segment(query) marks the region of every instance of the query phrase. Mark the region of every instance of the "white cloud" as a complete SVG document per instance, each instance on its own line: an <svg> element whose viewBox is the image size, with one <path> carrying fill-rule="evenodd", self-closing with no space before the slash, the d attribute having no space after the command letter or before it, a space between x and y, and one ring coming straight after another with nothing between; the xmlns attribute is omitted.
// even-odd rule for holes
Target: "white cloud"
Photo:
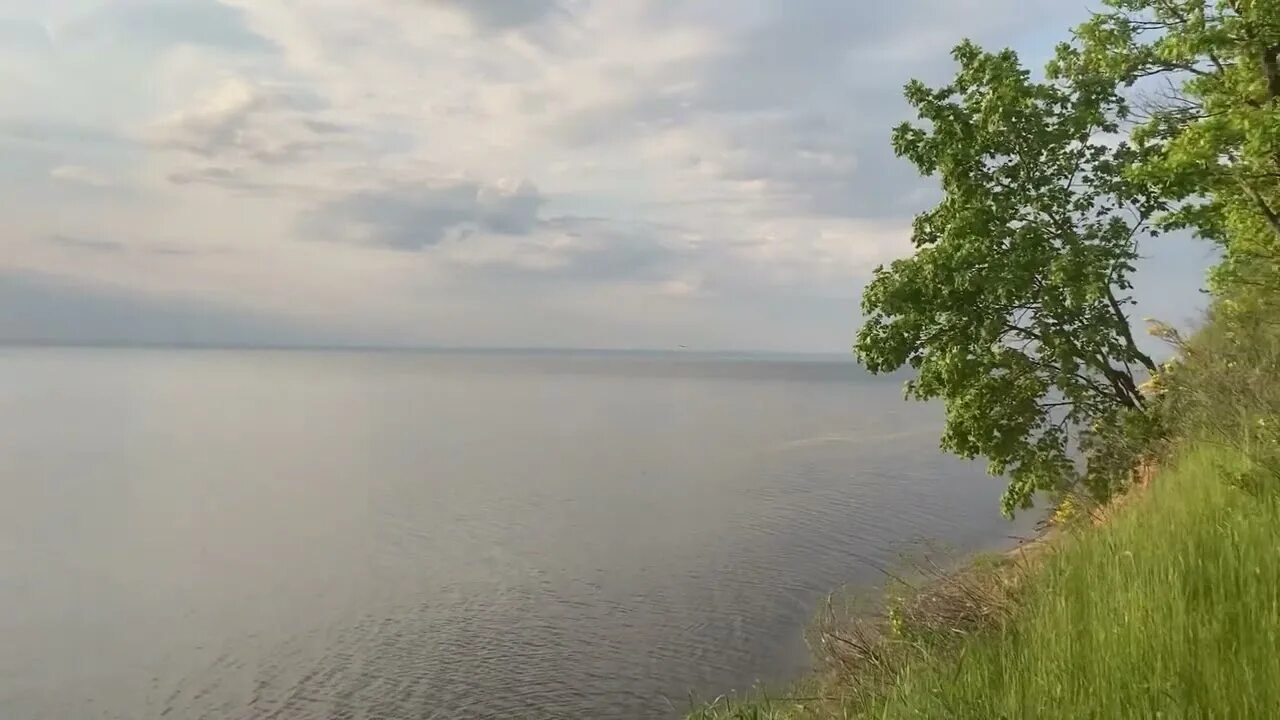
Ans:
<svg viewBox="0 0 1280 720"><path fill-rule="evenodd" d="M297 163L329 146L341 143L344 126L324 119L317 106L321 102L302 92L285 87L264 87L239 77L226 77L213 87L192 107L175 112L155 122L148 131L151 141L161 147L194 155L207 160L246 161L270 165Z"/></svg>
<svg viewBox="0 0 1280 720"><path fill-rule="evenodd" d="M252 112L268 104L265 93L240 78L228 78L210 92L196 107L178 112L158 122L156 127L162 140L178 147L202 154L214 154L224 146L242 144L245 127Z"/></svg>
<svg viewBox="0 0 1280 720"><path fill-rule="evenodd" d="M907 0L889 5L841 1L717 0L701 3L619 0L142 0L126 4L52 0L47 7L0 10L0 27L20 36L0 57L5 64L24 62L0 94L0 145L21 147L21 166L55 180L45 188L0 176L0 190L25 198L8 217L0 269L68 276L157 299L177 298L308 320L342 338L351 326L397 341L492 344L663 345L697 335L699 345L845 348L854 318L857 287L876 264L906 253L909 219L931 192L888 148L888 129L906 113L898 89L912 75L937 80L949 70L948 45L965 35L1014 44L1044 22L1063 28L1078 14L1055 0ZM105 187L112 183L121 193L70 193L73 185ZM1030 42L1043 51L1058 35ZM75 214L51 211L74 200Z"/></svg>

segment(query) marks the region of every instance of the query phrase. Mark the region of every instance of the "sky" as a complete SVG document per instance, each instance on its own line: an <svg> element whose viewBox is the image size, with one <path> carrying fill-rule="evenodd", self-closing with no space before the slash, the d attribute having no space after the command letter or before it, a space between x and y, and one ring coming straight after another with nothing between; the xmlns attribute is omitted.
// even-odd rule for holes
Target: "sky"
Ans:
<svg viewBox="0 0 1280 720"><path fill-rule="evenodd" d="M704 0L6 0L0 14L0 341L726 349L846 353L857 329L859 292L877 265L909 253L910 218L937 200L936 186L891 154L889 130L910 115L900 91L908 78L943 83L953 70L948 50L963 37L1015 49L1036 66L1092 6L1073 0ZM1209 248L1184 237L1144 246L1138 312L1182 325L1196 317Z"/></svg>

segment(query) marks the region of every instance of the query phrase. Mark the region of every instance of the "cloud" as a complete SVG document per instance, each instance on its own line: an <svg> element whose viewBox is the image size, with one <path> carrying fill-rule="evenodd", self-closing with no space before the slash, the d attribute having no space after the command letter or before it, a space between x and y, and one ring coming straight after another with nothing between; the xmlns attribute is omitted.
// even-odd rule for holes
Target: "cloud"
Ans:
<svg viewBox="0 0 1280 720"><path fill-rule="evenodd" d="M526 233L519 235L475 234L433 249L441 260L459 272L490 281L525 284L606 286L614 284L649 287L665 294L678 286L685 295L706 290L705 269L715 260L716 254L682 229L641 222L626 223L603 218L563 216L540 221Z"/></svg>
<svg viewBox="0 0 1280 720"><path fill-rule="evenodd" d="M318 135L333 135L349 133L353 130L350 126L339 123L309 118L302 120L302 125L312 132Z"/></svg>
<svg viewBox="0 0 1280 720"><path fill-rule="evenodd" d="M125 250L125 245L116 241L62 234L55 234L48 238L49 242L72 250L108 253L117 253Z"/></svg>
<svg viewBox="0 0 1280 720"><path fill-rule="evenodd" d="M428 257L443 266L447 275L489 286L495 283L511 288L539 288L624 289L636 295L663 298L741 297L764 292L801 292L810 297L850 297L867 267L899 255L909 244L906 224L844 220L836 224L805 218L782 218L766 222L752 222L714 234L678 225L600 217L557 216L538 221L537 226L525 235L473 234L449 238L429 249Z"/></svg>
<svg viewBox="0 0 1280 720"><path fill-rule="evenodd" d="M34 19L28 18L10 18L0 17L0 52L18 53L23 52L38 56L46 56L53 48L53 40L46 25Z"/></svg>
<svg viewBox="0 0 1280 720"><path fill-rule="evenodd" d="M711 4L647 3L637 26L644 29L699 28L715 35L697 52L677 56L664 64L645 59L638 62L650 70L624 75L626 92L585 106L570 106L553 124L563 144L600 149L630 143L648 148L651 162L662 161L713 196L750 193L773 213L778 210L844 217L902 217L918 211L932 184L917 177L910 165L894 157L888 142L892 126L911 116L900 89L908 78L942 79L951 69L949 50L964 35L1001 42L1001 35L1059 15L1064 30L1076 12L1050 0L966 0L952 3L912 0L888 4L851 3L844 0L815 0L799 8L784 2L739 3L740 12L728 15ZM661 140L682 137L692 139L663 147Z"/></svg>
<svg viewBox="0 0 1280 720"><path fill-rule="evenodd" d="M0 338L10 342L55 343L92 343L193 344L312 345L325 342L332 332L297 318L239 308L215 302L150 296L117 286L85 282L47 274L0 270Z"/></svg>
<svg viewBox="0 0 1280 720"><path fill-rule="evenodd" d="M161 257L195 257L222 254L226 252L225 248L213 247L196 247L179 242L169 241L148 241L127 243L113 239L64 233L53 233L44 239L50 244L71 252Z"/></svg>
<svg viewBox="0 0 1280 720"><path fill-rule="evenodd" d="M241 79L229 78L207 95L201 106L174 114L156 123L157 139L162 144L207 156L216 155L227 149L243 145L245 132L254 113L271 104L271 100L260 89Z"/></svg>
<svg viewBox="0 0 1280 720"><path fill-rule="evenodd" d="M214 166L207 166L184 170L174 171L167 176L168 181L176 185L205 184L218 186L233 190L250 191L263 191L269 189L267 186L247 180L241 173L230 168Z"/></svg>
<svg viewBox="0 0 1280 720"><path fill-rule="evenodd" d="M53 38L57 44L70 43L100 47L107 45L125 45L131 50L157 51L179 44L199 45L245 52L270 50L271 44L247 28L237 9L213 0L113 0L59 25Z"/></svg>
<svg viewBox="0 0 1280 720"><path fill-rule="evenodd" d="M204 158L237 159L270 165L294 164L336 142L334 136L345 134L343 125L309 117L323 104L313 96L284 88L263 87L237 77L228 77L211 90L197 106L171 114L155 123L151 128L153 142L159 146L188 153Z"/></svg>
<svg viewBox="0 0 1280 720"><path fill-rule="evenodd" d="M427 1L464 15L474 27L483 30L508 30L532 25L564 10L556 0L429 0Z"/></svg>
<svg viewBox="0 0 1280 720"><path fill-rule="evenodd" d="M531 183L524 181L486 184L470 181L443 183L420 183L396 185L357 192L325 205L309 221L309 230L323 237L401 250L418 250L436 245L450 236L463 236L475 232L515 235L528 234L536 227L539 208L546 201Z"/></svg>
<svg viewBox="0 0 1280 720"><path fill-rule="evenodd" d="M112 181L99 171L82 165L61 165L52 169L49 174L51 178L66 183L96 188L107 188L113 185Z"/></svg>
<svg viewBox="0 0 1280 720"><path fill-rule="evenodd" d="M130 140L111 129L85 124L72 119L17 117L0 117L0 139L28 145L59 149L66 149L82 147L97 148L132 144Z"/></svg>
<svg viewBox="0 0 1280 720"><path fill-rule="evenodd" d="M856 321L856 292L874 266L909 252L909 219L936 199L937 187L891 153L889 129L910 115L900 88L911 76L938 83L954 72L948 49L964 35L992 45L1014 44L1034 64L1085 10L1058 0L902 0L893 3L763 0L326 0L314 3L247 0L122 0L110 3L51 0L0 8L0 50L9 82L0 85L0 150L14 160L0 166L0 196L12 198L0 237L0 269L40 272L213 306L230 304L279 316L305 316L339 334L376 326L383 340L456 344L667 344L675 340L725 346L842 350Z"/></svg>
<svg viewBox="0 0 1280 720"><path fill-rule="evenodd" d="M292 183L260 177L250 167L243 165L226 166L193 164L183 166L168 173L164 178L171 184L178 187L207 185L227 191L242 197L264 197L290 195L312 196L320 192L316 187L302 183Z"/></svg>

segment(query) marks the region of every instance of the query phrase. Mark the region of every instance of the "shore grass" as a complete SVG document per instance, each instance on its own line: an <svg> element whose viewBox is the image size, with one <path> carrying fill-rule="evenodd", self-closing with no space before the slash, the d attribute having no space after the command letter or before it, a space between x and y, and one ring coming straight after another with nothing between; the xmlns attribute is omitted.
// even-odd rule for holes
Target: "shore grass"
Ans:
<svg viewBox="0 0 1280 720"><path fill-rule="evenodd" d="M1223 480L1242 471L1240 457L1206 446L1188 451L1144 494L1103 526L1067 536L1029 580L1019 607L1006 622L965 644L948 663L909 665L886 697L867 710L873 717L1037 718L1086 717L1109 718L1273 718L1280 706L1280 504L1273 493L1256 494Z"/></svg>
<svg viewBox="0 0 1280 720"><path fill-rule="evenodd" d="M1014 591L996 595L1002 606L975 627L898 627L878 643L893 665L880 674L863 667L846 674L836 669L809 680L788 695L719 702L691 714L697 720L808 718L1181 718L1271 718L1280 713L1280 491L1264 478L1251 481L1250 459L1236 451L1206 442L1188 445L1152 483L1113 511L1105 523L1062 533L1020 576Z"/></svg>

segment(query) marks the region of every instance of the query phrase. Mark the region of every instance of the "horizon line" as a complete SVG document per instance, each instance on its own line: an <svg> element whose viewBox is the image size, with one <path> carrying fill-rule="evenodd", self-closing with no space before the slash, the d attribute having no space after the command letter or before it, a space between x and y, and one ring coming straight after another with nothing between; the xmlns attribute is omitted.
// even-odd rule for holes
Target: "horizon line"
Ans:
<svg viewBox="0 0 1280 720"><path fill-rule="evenodd" d="M697 349L684 346L653 348L640 347L632 348L570 346L436 345L349 343L276 343L217 341L135 341L115 339L85 340L37 338L0 338L0 347L17 348L86 348L119 349L323 351L377 352L520 353L666 354L679 355L741 355L846 358L851 362L856 362L852 352L789 350L743 349L732 348L718 349Z"/></svg>

